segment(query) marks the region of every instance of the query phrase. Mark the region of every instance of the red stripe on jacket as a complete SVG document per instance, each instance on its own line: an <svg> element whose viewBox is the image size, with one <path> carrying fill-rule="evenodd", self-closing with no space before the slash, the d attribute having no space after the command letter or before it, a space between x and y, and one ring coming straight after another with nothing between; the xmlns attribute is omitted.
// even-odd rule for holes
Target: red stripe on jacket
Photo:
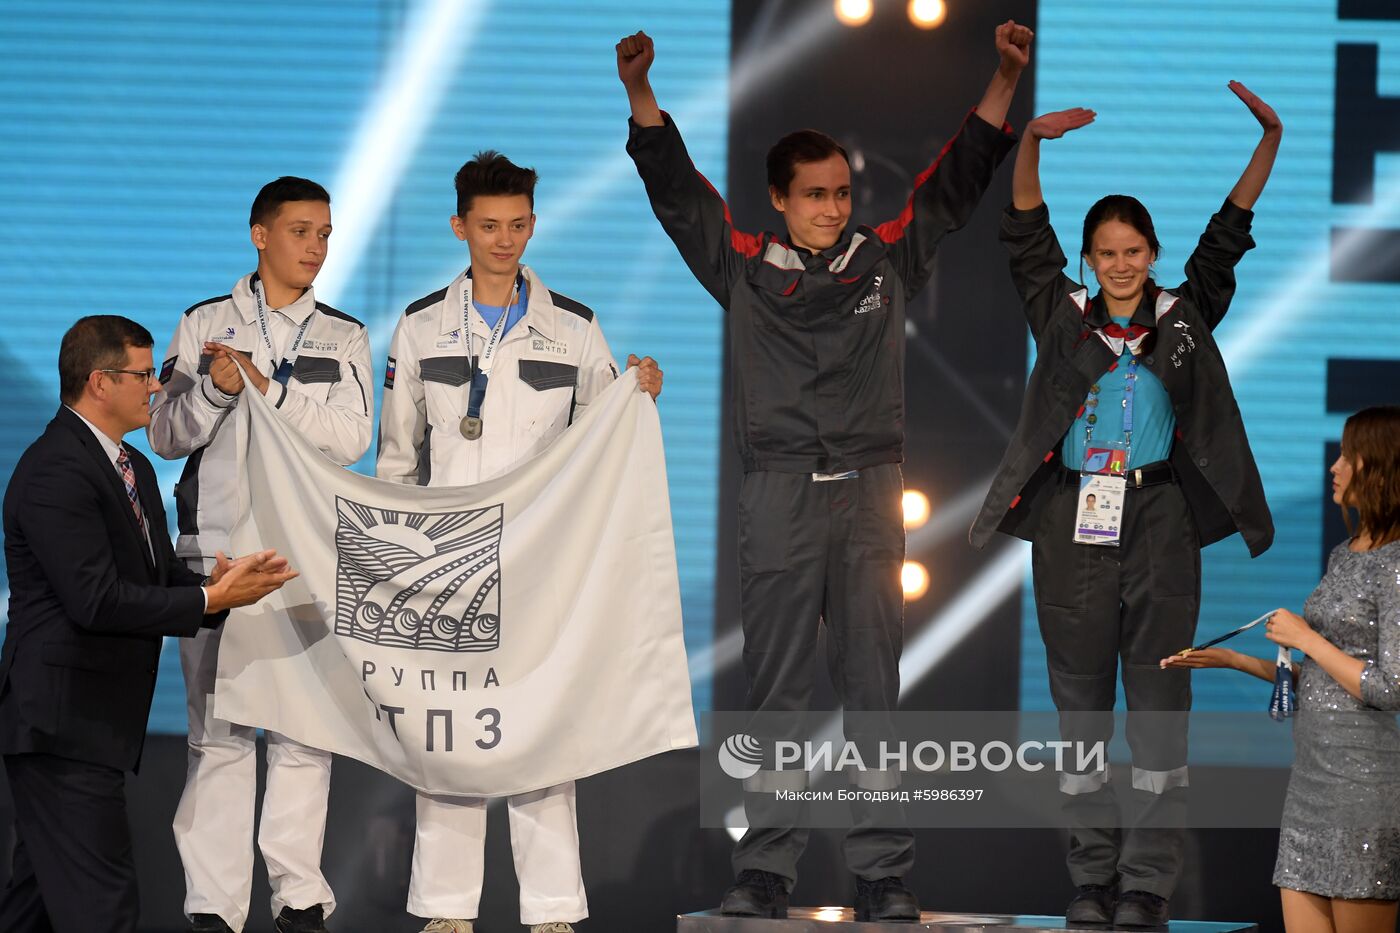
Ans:
<svg viewBox="0 0 1400 933"><path fill-rule="evenodd" d="M903 210L895 220L885 222L874 228L884 243L892 243L902 238L906 229L913 219L913 207L915 197L919 189L936 171L940 163L962 131L961 125L958 132L947 142L930 165L916 178L913 190ZM1010 125L1004 122L1002 128L1002 132L1012 132ZM975 107L964 120L964 125L976 112Z"/></svg>
<svg viewBox="0 0 1400 933"><path fill-rule="evenodd" d="M736 251L750 258L759 255L762 245L762 237L742 232L735 228L730 210L724 198L697 168L696 174L715 196L719 199L722 206L724 219L730 230L730 239L731 247Z"/></svg>

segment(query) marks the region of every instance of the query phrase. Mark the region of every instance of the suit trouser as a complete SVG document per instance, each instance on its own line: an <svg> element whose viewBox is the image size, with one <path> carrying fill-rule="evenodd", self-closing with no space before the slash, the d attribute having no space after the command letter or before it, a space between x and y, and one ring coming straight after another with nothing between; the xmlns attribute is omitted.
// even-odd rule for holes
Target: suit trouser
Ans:
<svg viewBox="0 0 1400 933"><path fill-rule="evenodd" d="M124 790L125 774L118 769L41 754L14 754L3 757L14 804L17 835L11 880L0 895L0 929L8 933L135 933L139 912L138 890Z"/></svg>
<svg viewBox="0 0 1400 933"><path fill-rule="evenodd" d="M253 870L253 836L256 784L256 730L214 718L209 708L215 684L220 628L202 629L196 637L179 641L189 721L187 776L172 828L186 877L185 913L217 914L236 932L247 922ZM258 842L268 870L274 916L284 907L301 909L321 904L328 916L336 901L320 869L332 756L267 730L267 769Z"/></svg>
<svg viewBox="0 0 1400 933"><path fill-rule="evenodd" d="M1191 701L1189 671L1160 669L1160 659L1193 644L1200 601L1200 550L1196 528L1179 486L1170 483L1127 490L1119 547L1076 544L1071 540L1078 507L1078 482L1053 492L1033 546L1033 576L1039 624L1046 647L1051 693L1059 713L1062 740L1092 743L1112 738L1118 661L1122 661L1122 680L1129 714L1126 735L1132 755L1132 780L1128 788L1111 781L1108 771L1060 775L1071 829L1068 868L1074 884L1104 884L1171 897L1182 869L1187 777L1187 714ZM1153 715L1136 719L1133 714L1145 711Z"/></svg>
<svg viewBox="0 0 1400 933"><path fill-rule="evenodd" d="M577 826L575 784L571 781L536 791L507 798L514 864L520 888L520 921L532 925L554 921L575 922L589 915L581 872ZM417 826L407 911L424 918L476 919L484 875L484 848L487 824L487 798L430 795L419 792L416 799Z"/></svg>
<svg viewBox="0 0 1400 933"><path fill-rule="evenodd" d="M809 474L750 472L743 477L738 517L744 664L749 685L748 710L769 714L806 714L812 692L819 620L826 626L828 669L839 700L847 710L881 714L897 707L903 632L903 595L901 577L904 549L901 471L896 463L864 469L853 479L815 482ZM745 806L749 827L734 849L734 870L761 869L785 878L790 889L797 877L796 866L809 836L802 824L806 806L776 802L771 791L784 776L783 772L761 771L746 783ZM899 805L852 805L853 824L843 846L850 872L865 879L904 875L913 865L914 841ZM860 748L881 737L872 733L852 734L849 717L847 738ZM864 731L872 717L861 716Z"/></svg>

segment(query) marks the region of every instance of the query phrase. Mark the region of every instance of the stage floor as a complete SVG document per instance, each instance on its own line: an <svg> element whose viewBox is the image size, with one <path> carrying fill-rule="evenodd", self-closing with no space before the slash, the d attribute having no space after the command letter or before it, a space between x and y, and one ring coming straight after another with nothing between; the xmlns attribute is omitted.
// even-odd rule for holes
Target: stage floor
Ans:
<svg viewBox="0 0 1400 933"><path fill-rule="evenodd" d="M717 909L678 916L677 933L837 933L889 933L893 930L943 931L947 933L970 933L974 931L1015 931L1019 933L1036 933L1040 931L1062 931L1067 929L1064 917L923 912L919 922L897 924L854 921L852 908L835 907L806 908L793 907L786 920L721 916ZM1170 933L1251 933L1258 929L1254 923L1227 923L1196 921L1173 921L1167 926L1148 928L1123 928L1138 933L1147 930L1166 931ZM1078 925L1067 928L1113 933L1113 928L1099 925Z"/></svg>

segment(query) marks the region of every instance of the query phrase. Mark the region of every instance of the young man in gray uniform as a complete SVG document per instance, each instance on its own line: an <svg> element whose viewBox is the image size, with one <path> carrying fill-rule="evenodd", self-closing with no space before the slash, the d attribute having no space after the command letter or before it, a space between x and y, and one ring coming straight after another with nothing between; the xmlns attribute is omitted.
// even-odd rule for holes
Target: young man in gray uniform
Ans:
<svg viewBox="0 0 1400 933"><path fill-rule="evenodd" d="M950 144L919 177L904 212L886 224L849 230L851 183L846 153L831 137L809 129L782 138L768 154L769 196L786 223L786 236L746 234L734 228L726 203L693 166L676 125L660 109L647 79L655 49L643 32L617 44L617 66L632 109L629 149L658 219L697 279L730 315L738 439L745 474L739 504L741 603L750 710L791 715L808 709L818 618L823 618L834 644L833 681L846 710L882 714L896 707L903 603L900 574L904 553L902 493L904 306L926 283L940 239L965 224L1015 138L1003 123L1020 74L1029 59L1030 30L1008 21L995 31L1000 65L979 105ZM772 807L773 795L795 775L763 770L745 782L750 827L736 847L733 861L738 877L721 904L725 914L783 917L807 832ZM855 825L846 840L846 863L856 877L857 920L914 920L918 902L901 880L913 864L913 833L892 824L898 816L854 807ZM859 783L868 790L890 789L898 775L865 773ZM850 734L858 745L873 735Z"/></svg>
<svg viewBox="0 0 1400 933"><path fill-rule="evenodd" d="M176 553L194 570L208 571L217 551L228 551L242 466L232 413L244 391L260 391L289 423L339 464L352 464L367 450L371 432L371 364L367 332L360 322L315 299L311 285L325 259L331 230L329 196L322 186L305 179L284 176L265 186L254 201L250 217L251 239L259 254L257 271L238 280L231 293L193 305L181 318L159 378L166 389L153 398L148 437L152 449L165 459L188 458L176 491L179 531ZM180 644L189 716L189 768L173 829L188 883L185 907L196 933L240 931L246 921L251 888L257 731L213 718L207 705L214 688L221 629L209 629ZM259 839L273 892L272 907L279 933L320 933L335 901L320 869L331 764L331 755L268 731L267 774Z"/></svg>
<svg viewBox="0 0 1400 933"><path fill-rule="evenodd" d="M471 485L502 474L547 447L617 376L617 367L592 310L550 289L520 260L534 229L533 198L536 174L489 150L465 164L456 175L457 212L450 220L455 235L469 246L471 265L449 285L409 305L398 323L389 356L380 426L379 477L408 485ZM568 933L588 913L579 860L574 782L507 798L519 889L521 920L535 933ZM477 915L484 871L486 799L417 794L417 829L408 912L431 919L423 933L471 933ZM653 359L629 356L628 366L639 366L639 387L656 397L663 376Z"/></svg>

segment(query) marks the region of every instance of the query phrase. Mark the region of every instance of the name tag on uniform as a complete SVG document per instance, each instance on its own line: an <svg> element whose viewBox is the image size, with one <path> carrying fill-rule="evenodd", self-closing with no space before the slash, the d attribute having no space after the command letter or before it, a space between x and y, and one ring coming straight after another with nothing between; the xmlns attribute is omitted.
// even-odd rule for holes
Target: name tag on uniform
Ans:
<svg viewBox="0 0 1400 933"><path fill-rule="evenodd" d="M1077 543L1097 545L1118 546L1120 542L1120 532L1126 488L1126 481L1123 476L1106 474L1081 474L1079 487L1077 516L1073 541Z"/></svg>

